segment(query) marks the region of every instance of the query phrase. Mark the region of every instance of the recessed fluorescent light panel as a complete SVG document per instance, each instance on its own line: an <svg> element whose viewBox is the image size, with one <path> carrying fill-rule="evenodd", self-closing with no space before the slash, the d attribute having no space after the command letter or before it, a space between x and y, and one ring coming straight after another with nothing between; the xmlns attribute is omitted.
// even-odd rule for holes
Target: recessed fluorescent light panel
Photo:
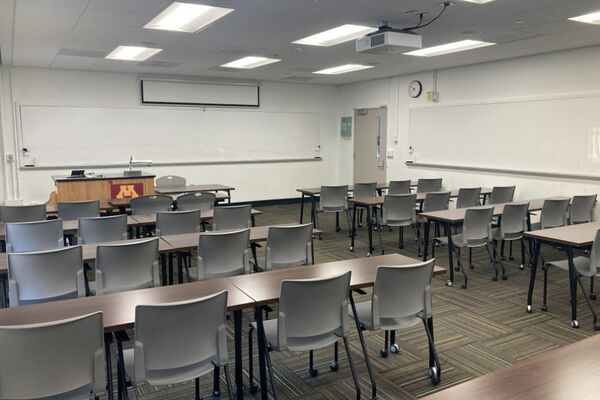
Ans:
<svg viewBox="0 0 600 400"><path fill-rule="evenodd" d="M347 73L361 70L366 69L374 67L369 65L351 64L347 64L320 70L312 73L318 74L322 74L331 75Z"/></svg>
<svg viewBox="0 0 600 400"><path fill-rule="evenodd" d="M462 41L454 42L432 47L420 49L402 54L409 55L426 57L437 56L457 52L475 49L489 46L494 45L497 43L486 42L474 40L464 40Z"/></svg>
<svg viewBox="0 0 600 400"><path fill-rule="evenodd" d="M234 10L233 9L209 6L205 5L178 2L174 2L153 19L144 26L144 28L162 30L184 32L193 33L203 28L222 17Z"/></svg>
<svg viewBox="0 0 600 400"><path fill-rule="evenodd" d="M104 58L109 59L132 61L143 61L158 53L162 51L162 49L131 46L119 46L110 53Z"/></svg>
<svg viewBox="0 0 600 400"><path fill-rule="evenodd" d="M297 44L319 46L328 47L359 38L377 30L377 28L349 24L345 24L329 30L297 40L291 43Z"/></svg>
<svg viewBox="0 0 600 400"><path fill-rule="evenodd" d="M492 1L494 0L462 0L462 1L474 3L479 4L484 4Z"/></svg>
<svg viewBox="0 0 600 400"><path fill-rule="evenodd" d="M262 66L281 61L280 59L269 58L263 57L253 56L249 56L221 65L221 67L229 68L250 69Z"/></svg>
<svg viewBox="0 0 600 400"><path fill-rule="evenodd" d="M600 25L600 11L592 13L589 14L583 15L577 17L569 18L569 20L577 21L580 22L593 24Z"/></svg>

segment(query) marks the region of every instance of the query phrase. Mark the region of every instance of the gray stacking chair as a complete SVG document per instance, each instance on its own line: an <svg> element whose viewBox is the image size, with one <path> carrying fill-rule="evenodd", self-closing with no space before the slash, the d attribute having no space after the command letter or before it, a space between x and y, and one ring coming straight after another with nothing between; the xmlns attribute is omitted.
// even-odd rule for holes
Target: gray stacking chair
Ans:
<svg viewBox="0 0 600 400"><path fill-rule="evenodd" d="M525 261L525 255L527 252L527 247L525 243L523 234L527 229L527 217L529 206L529 202L523 202L521 203L509 203L505 204L499 225L492 230L492 237L497 242L503 242L508 241L510 242L519 241L521 245L521 262L520 269L524 269Z"/></svg>
<svg viewBox="0 0 600 400"><path fill-rule="evenodd" d="M249 261L249 241L250 229L248 228L235 231L219 232L207 232L199 235L199 241L197 253L197 268L190 268L189 272L191 280L202 280L211 278L232 276L244 274L248 271Z"/></svg>
<svg viewBox="0 0 600 400"><path fill-rule="evenodd" d="M403 248L403 243L404 237L403 228L411 226L415 231L416 235L416 212L415 210L416 194L389 195L384 196L384 201L382 207L382 216L378 228L380 243L383 249L383 243L381 235L381 227L399 227L399 248Z"/></svg>
<svg viewBox="0 0 600 400"><path fill-rule="evenodd" d="M171 235L189 233L200 232L200 228L201 224L200 219L200 210L190 210L188 211L156 212L156 235L159 236Z"/></svg>
<svg viewBox="0 0 600 400"><path fill-rule="evenodd" d="M273 226L269 228L265 252L265 270L270 270L287 268L310 264L314 263L312 252L312 235L313 227L311 222L303 225Z"/></svg>
<svg viewBox="0 0 600 400"><path fill-rule="evenodd" d="M451 192L431 192L426 194L423 203L422 212L428 212L448 210L449 206ZM423 245L423 240L419 226L431 223L425 218L417 214L417 235L416 239L418 243L418 254L421 255L421 248ZM437 223L435 223L435 236L439 237L439 227Z"/></svg>
<svg viewBox="0 0 600 400"><path fill-rule="evenodd" d="M573 196L570 207L569 212L569 224L574 224L592 222L593 220L593 211L596 201L597 197L596 193L591 195L583 195Z"/></svg>
<svg viewBox="0 0 600 400"><path fill-rule="evenodd" d="M125 214L112 216L96 217L80 218L78 221L78 230L77 243L82 244L99 243L124 240L128 239L128 233L127 216Z"/></svg>
<svg viewBox="0 0 600 400"><path fill-rule="evenodd" d="M400 349L395 342L395 330L406 328L423 323L427 335L430 352L429 368L428 372L432 382L435 386L440 383L441 369L434 343L433 332L433 323L431 305L431 282L435 260L431 259L418 264L398 266L379 266L377 270L371 300L356 304L356 311L361 328L371 331L384 329L384 348L379 352L382 357L388 357L388 349L395 354ZM349 307L348 312L350 318L354 319L354 312Z"/></svg>
<svg viewBox="0 0 600 400"><path fill-rule="evenodd" d="M0 206L0 220L5 223L20 222L29 222L46 220L46 204L38 204L36 205L15 205L7 206L9 205Z"/></svg>
<svg viewBox="0 0 600 400"><path fill-rule="evenodd" d="M479 206L480 204L481 187L474 188L460 188L458 192L458 196L456 202L456 209L462 208L466 208Z"/></svg>
<svg viewBox="0 0 600 400"><path fill-rule="evenodd" d="M84 201L62 202L58 202L58 218L65 220L76 220L80 218L93 217L100 217L100 202L97 200L92 200L90 201Z"/></svg>
<svg viewBox="0 0 600 400"><path fill-rule="evenodd" d="M195 210L199 210L203 211L208 210L212 210L214 207L216 199L216 193L204 192L206 193L188 193L177 197L176 201L178 210L182 211Z"/></svg>
<svg viewBox="0 0 600 400"><path fill-rule="evenodd" d="M323 279L289 280L283 280L281 284L281 291L279 299L278 318L264 321L264 329L267 352L266 357L274 399L276 396L269 350L278 352L287 351L295 352L316 350L325 347L343 340L355 387L357 398L360 398L360 389L349 346L348 336L349 332L347 313L349 288L351 273L347 272L343 274ZM254 386L252 374L250 376L250 387ZM253 329L257 330L257 323L252 323Z"/></svg>
<svg viewBox="0 0 600 400"><path fill-rule="evenodd" d="M340 186L321 186L320 191L319 201L317 205L315 216L318 227L318 212L331 213L336 213L336 231L340 232L339 221L339 212L345 212L349 231L351 231L351 227L348 204L348 185L342 185Z"/></svg>
<svg viewBox="0 0 600 400"><path fill-rule="evenodd" d="M442 178L422 178L417 180L417 193L437 192L442 190Z"/></svg>
<svg viewBox="0 0 600 400"><path fill-rule="evenodd" d="M584 295L586 301L591 311L593 318L593 327L595 331L600 331L600 327L597 322L597 315L592 305L590 300L597 297L593 294L593 279L600 274L600 229L596 233L591 249L589 257L583 256L574 257L573 262L576 272L577 281ZM547 312L547 276L548 270L552 267L556 267L569 272L569 267L568 260L564 260L547 262L544 269L544 280L543 303L542 310ZM587 277L592 280L592 284L590 290L590 296L588 296L585 289L582 284L581 277Z"/></svg>
<svg viewBox="0 0 600 400"><path fill-rule="evenodd" d="M252 221L251 212L252 208L250 204L245 205L225 206L214 207L213 224L212 228L214 231L219 230L231 230L249 228L252 226Z"/></svg>
<svg viewBox="0 0 600 400"><path fill-rule="evenodd" d="M6 239L6 252L20 252L39 251L59 248L64 246L63 228L61 219L48 220L32 222L7 223L5 227Z"/></svg>
<svg viewBox="0 0 600 400"><path fill-rule="evenodd" d="M0 355L0 383L0 399L89 399L91 392L97 397L105 392L106 378L104 367L103 331L102 312L97 312L92 314L56 321L26 325L0 326L0 341L2 348Z"/></svg>
<svg viewBox="0 0 600 400"><path fill-rule="evenodd" d="M377 196L377 182L371 182L367 183L354 183L353 196L355 198L359 198L372 197ZM359 212L358 219L358 226L361 227L362 225L364 207L356 206Z"/></svg>
<svg viewBox="0 0 600 400"><path fill-rule="evenodd" d="M98 245L97 249L95 285L90 284L91 291L98 295L117 292L160 286L159 271L159 238L151 238L130 243Z"/></svg>
<svg viewBox="0 0 600 400"><path fill-rule="evenodd" d="M452 235L453 244L459 270L463 273L464 281L463 288L467 288L468 279L465 268L462 265L460 255L457 249L466 248L470 249L475 248L485 247L487 251L494 268L495 274L492 278L494 281L498 280L498 270L496 264L499 263L502 270L502 281L507 279L505 269L502 263L496 256L496 247L492 235L492 219L494 210L494 206L479 207L467 209L465 215L462 232L457 234Z"/></svg>
<svg viewBox="0 0 600 400"><path fill-rule="evenodd" d="M533 230L546 229L564 226L567 224L568 210L571 198L565 197L558 197L556 198L546 199L543 204L539 222L533 223L531 229Z"/></svg>
<svg viewBox="0 0 600 400"><path fill-rule="evenodd" d="M401 181L390 181L389 184L387 194L390 195L401 195L410 194L411 192L411 180L403 180Z"/></svg>
<svg viewBox="0 0 600 400"><path fill-rule="evenodd" d="M83 259L81 246L71 246L65 248L35 252L21 253L8 253L8 262L9 299L11 307L28 304L32 304L85 296L85 285L83 271Z"/></svg>
<svg viewBox="0 0 600 400"><path fill-rule="evenodd" d="M135 198L131 199L130 206L132 211L132 215L138 215L153 214L159 211L170 211L172 208L173 200L171 196L165 195L149 195L147 196L142 196Z"/></svg>
<svg viewBox="0 0 600 400"><path fill-rule="evenodd" d="M181 187L186 186L186 179L183 177L172 175L167 175L169 176L164 176L157 178L155 184L157 189L164 188Z"/></svg>
<svg viewBox="0 0 600 400"><path fill-rule="evenodd" d="M173 303L150 305L140 305L136 307L134 348L123 350L123 357L125 370L135 386L144 383L152 385L170 385L191 380L195 380L195 397L199 400L200 384L199 378L214 370L217 375L221 366L224 371L229 398L233 399L228 367L228 359L226 327L227 291L223 291L214 295L197 299ZM120 387L126 388L122 375Z"/></svg>
<svg viewBox="0 0 600 400"><path fill-rule="evenodd" d="M488 204L493 204L508 203L513 201L514 194L515 190L515 186L494 186L491 193Z"/></svg>

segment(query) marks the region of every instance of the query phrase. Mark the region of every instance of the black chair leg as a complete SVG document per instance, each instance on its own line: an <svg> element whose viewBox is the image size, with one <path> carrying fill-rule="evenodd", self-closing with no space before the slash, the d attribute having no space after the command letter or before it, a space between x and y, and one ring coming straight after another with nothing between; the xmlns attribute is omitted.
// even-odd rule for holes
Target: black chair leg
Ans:
<svg viewBox="0 0 600 400"><path fill-rule="evenodd" d="M590 289L589 298L592 300L596 300L596 295L594 292L594 277L591 277L590 280Z"/></svg>
<svg viewBox="0 0 600 400"><path fill-rule="evenodd" d="M338 342L336 341L334 344L334 360L333 362L329 364L330 370L334 372L338 371L339 367L339 362L338 364L339 356Z"/></svg>
<svg viewBox="0 0 600 400"><path fill-rule="evenodd" d="M347 337L343 337L344 344L346 353L347 353L348 360L352 375L355 387L356 393L356 399L359 400L361 395L359 383L357 377L349 345Z"/></svg>
<svg viewBox="0 0 600 400"><path fill-rule="evenodd" d="M547 266L543 265L542 268L544 273L543 288L543 303L541 309L542 311L546 311L548 310L547 303L547 288L548 274L548 270Z"/></svg>
<svg viewBox="0 0 600 400"><path fill-rule="evenodd" d="M315 369L314 366L314 354L313 350L310 350L309 353L309 373L311 377L316 377L318 374L318 369Z"/></svg>

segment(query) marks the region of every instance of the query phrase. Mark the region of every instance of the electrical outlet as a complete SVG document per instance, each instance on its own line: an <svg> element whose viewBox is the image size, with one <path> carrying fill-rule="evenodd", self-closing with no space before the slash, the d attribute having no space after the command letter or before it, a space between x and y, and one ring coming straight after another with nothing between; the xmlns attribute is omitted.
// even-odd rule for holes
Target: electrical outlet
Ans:
<svg viewBox="0 0 600 400"><path fill-rule="evenodd" d="M6 163L13 163L14 161L14 155L12 154L7 154L6 157Z"/></svg>

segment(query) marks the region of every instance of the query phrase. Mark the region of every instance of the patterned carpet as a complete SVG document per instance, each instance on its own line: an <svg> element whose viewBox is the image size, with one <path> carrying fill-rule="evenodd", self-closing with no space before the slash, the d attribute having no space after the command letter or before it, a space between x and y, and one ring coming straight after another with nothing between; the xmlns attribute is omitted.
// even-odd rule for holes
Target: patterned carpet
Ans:
<svg viewBox="0 0 600 400"><path fill-rule="evenodd" d="M415 399L510 365L541 353L580 340L593 334L591 314L579 293L579 330L569 327L569 305L567 273L555 269L549 273L549 311L540 312L542 293L542 274L538 274L534 299L534 313L525 313L527 288L529 280L529 272L519 270L520 254L516 245L514 261L505 260L508 273L508 281L491 281L492 270L485 249L475 250L473 258L475 269L469 270L469 288L463 291L458 284L451 288L445 286L446 276L435 276L433 284L433 306L436 343L442 366L442 383L437 387L432 386L426 372L428 356L426 334L421 325L395 333L400 352L381 359L378 351L383 348L383 332L364 332L369 354L375 372L379 399ZM308 374L308 353L272 353L278 399L355 399L355 392L343 346L340 346L340 369L332 373L327 366L334 355L331 347L315 353L315 365L320 373L315 379ZM323 239L315 241L315 258L317 263L365 256L367 251L367 227L359 228L354 253L349 251L349 240L345 217L340 218L341 232L335 232L335 216L320 214L319 221L324 232ZM142 386L136 389L138 398L149 399L191 399L194 395L193 382L169 387ZM299 214L299 205L279 205L259 208L265 213L257 218L257 225L297 222ZM350 339L351 349L359 377L363 395L369 397L371 389L357 334L354 329ZM397 252L416 258L416 247L411 229L405 232L405 248L398 251L398 231L383 233L386 253ZM211 397L212 377L208 376L202 379L201 394L205 397ZM563 253L553 249L543 248L543 255L547 260L564 258ZM233 323L228 327L231 368L233 374ZM447 248L437 250L438 264L447 266ZM247 341L244 337L244 375L247 383ZM250 322L252 316L250 312L244 314L244 327ZM246 397L251 399L260 396L247 393ZM375 235L376 253L379 254L378 241ZM227 397L222 376L223 397ZM456 282L461 282L462 275L458 272Z"/></svg>

